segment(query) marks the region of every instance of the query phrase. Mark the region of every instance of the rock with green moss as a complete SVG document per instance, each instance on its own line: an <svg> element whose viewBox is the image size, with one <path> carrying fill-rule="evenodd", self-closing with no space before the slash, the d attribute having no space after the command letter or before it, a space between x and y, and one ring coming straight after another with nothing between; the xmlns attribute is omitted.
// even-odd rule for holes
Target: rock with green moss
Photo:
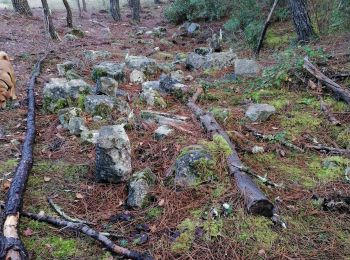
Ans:
<svg viewBox="0 0 350 260"><path fill-rule="evenodd" d="M247 117L252 121L256 122L257 121L265 121L272 115L276 112L276 108L268 104L253 104L249 106L246 112L246 117Z"/></svg>
<svg viewBox="0 0 350 260"><path fill-rule="evenodd" d="M207 174L207 170L210 171L213 169L204 169L204 167L198 167L203 165L207 162L209 167L213 159L209 152L205 148L201 146L189 146L182 150L180 155L177 159L175 165L175 185L181 187L187 187L195 185L201 180L201 174Z"/></svg>
<svg viewBox="0 0 350 260"><path fill-rule="evenodd" d="M80 79L74 80L69 80L62 78L52 78L49 83L45 84L43 92L44 102L44 109L50 112L54 112L60 109L67 107L78 100L79 96L87 94L91 92L91 87L84 81Z"/></svg>
<svg viewBox="0 0 350 260"><path fill-rule="evenodd" d="M143 56L127 56L125 60L127 67L133 70L137 70L141 71L147 75L152 75L156 73L157 71L157 67L156 60Z"/></svg>
<svg viewBox="0 0 350 260"><path fill-rule="evenodd" d="M93 61L94 60L101 58L105 59L110 58L111 58L112 54L111 52L107 51L101 51L89 50L85 50L83 53L85 59Z"/></svg>
<svg viewBox="0 0 350 260"><path fill-rule="evenodd" d="M87 95L85 99L84 105L85 107L85 111L90 114L95 116L97 115L106 118L110 116L115 106L114 105L114 99L108 96L102 95Z"/></svg>
<svg viewBox="0 0 350 260"><path fill-rule="evenodd" d="M158 63L157 66L158 71L162 73L169 73L175 70L176 70L176 66L174 64L170 63Z"/></svg>
<svg viewBox="0 0 350 260"><path fill-rule="evenodd" d="M100 129L99 135L97 140L96 155L96 166L95 179L99 182L120 183L129 180L132 171L131 162L131 148L129 139L122 125L115 125L111 126L105 126Z"/></svg>
<svg viewBox="0 0 350 260"><path fill-rule="evenodd" d="M102 77L97 80L96 89L96 94L98 95L102 94L110 96L115 97L118 89L119 83L115 80L112 78L106 77Z"/></svg>
<svg viewBox="0 0 350 260"><path fill-rule="evenodd" d="M67 61L61 64L57 64L57 69L60 77L61 76L65 76L66 72L73 69L74 68L76 64L74 62L70 61Z"/></svg>
<svg viewBox="0 0 350 260"><path fill-rule="evenodd" d="M185 77L184 72L181 70L177 70L170 73L172 79L173 79L179 82L180 83L182 83L184 81Z"/></svg>
<svg viewBox="0 0 350 260"><path fill-rule="evenodd" d="M85 127L80 134L81 139L85 142L95 144L97 143L97 141L99 134L99 130L89 130L89 129Z"/></svg>
<svg viewBox="0 0 350 260"><path fill-rule="evenodd" d="M70 108L63 109L58 112L59 116L59 120L61 124L64 128L69 130L71 134L75 135L79 135L85 128L85 120L81 117L80 116L82 112L80 108L72 107Z"/></svg>
<svg viewBox="0 0 350 260"><path fill-rule="evenodd" d="M152 187L155 183L156 179L156 177L150 169L146 169L144 170L133 174L129 182L128 187L128 192L127 205L130 207L142 207L145 203L149 192Z"/></svg>
<svg viewBox="0 0 350 260"><path fill-rule="evenodd" d="M254 60L244 59L236 59L234 65L235 63L235 74L238 76L252 76L256 75L260 73L260 67L258 63Z"/></svg>
<svg viewBox="0 0 350 260"><path fill-rule="evenodd" d="M165 101L158 91L153 89L144 89L141 94L140 96L142 100L144 100L147 104L147 105L152 107L157 106L155 107L165 108L167 105Z"/></svg>
<svg viewBox="0 0 350 260"><path fill-rule="evenodd" d="M68 70L65 74L66 79L69 80L81 79L80 75L74 70Z"/></svg>
<svg viewBox="0 0 350 260"><path fill-rule="evenodd" d="M65 33L64 40L69 41L74 41L80 38L70 33L67 33L66 35Z"/></svg>
<svg viewBox="0 0 350 260"><path fill-rule="evenodd" d="M72 34L80 38L83 38L85 36L85 32L80 28L74 28L69 32Z"/></svg>
<svg viewBox="0 0 350 260"><path fill-rule="evenodd" d="M113 62L106 61L99 64L93 67L92 77L95 81L96 80L101 77L109 77L114 79L119 82L123 82L125 78L125 64L123 63L121 64Z"/></svg>
<svg viewBox="0 0 350 260"><path fill-rule="evenodd" d="M159 88L161 92L171 94L184 94L189 92L189 88L188 86L183 84L179 81L171 76L164 75L160 77L160 83Z"/></svg>

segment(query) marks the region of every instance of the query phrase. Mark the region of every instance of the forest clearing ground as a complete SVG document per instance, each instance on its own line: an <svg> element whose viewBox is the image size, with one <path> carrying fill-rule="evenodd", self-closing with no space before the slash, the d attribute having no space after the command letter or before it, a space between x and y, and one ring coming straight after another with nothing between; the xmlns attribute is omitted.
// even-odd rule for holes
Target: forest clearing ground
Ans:
<svg viewBox="0 0 350 260"><path fill-rule="evenodd" d="M37 86L37 134L34 158L34 166L25 196L24 209L33 212L44 210L47 214L55 215L47 202L47 197L54 195L53 199L68 215L91 222L97 230L120 234L114 241L124 246L151 253L156 259L222 259L293 258L342 259L350 256L349 216L340 212L325 212L311 197L315 195L326 197L338 195L350 197L349 184L345 183L344 172L350 160L342 157L332 158L339 163L332 170L322 167L323 160L331 156L308 150L303 154L288 149L275 142L268 142L255 139L244 126L249 125L264 133L275 134L283 132L283 136L299 146L310 142L309 138L316 138L321 143L336 147L339 134L350 126L350 108L327 93L325 100L331 107L342 127L331 126L320 110L318 100L306 86L258 89L250 88L251 78L232 82L220 81L227 71L216 71L192 72L193 76L204 79L211 84L199 101L201 107L211 110L228 133L235 131L242 133L251 143L266 147L266 152L259 154L244 153L245 144L236 139L240 157L245 164L262 176L268 173L268 178L277 183L283 183L283 188L268 188L262 184L258 184L271 201L279 197L278 209L288 226L286 230L273 228L271 221L262 217L250 216L243 212L243 203L234 183L228 176L220 175L217 181L205 184L179 192L171 185L165 173L183 147L207 139L201 127L184 104L172 97L167 98L168 107L166 111L192 118L186 129L195 134L180 132L160 142L153 139L153 126L143 130L127 130L133 150L132 160L134 172L149 167L157 174L157 185L152 192L153 201L142 210L127 210L124 205L127 194L125 185L94 183L93 176L95 156L94 145L85 144L58 127L59 123L57 116L44 113L41 108L43 84L53 77L57 77L56 64L72 59L83 61L82 50L94 49L112 51L114 61L123 61L128 49L132 55L148 55L159 42L158 38L152 46L138 41L131 32L137 27L129 22L130 10L124 10L122 22L116 23L105 13L97 13L91 16L111 28L112 39L105 39L100 25L92 23L89 18L79 19L75 16L75 23L89 32L86 37L72 42L49 43L49 48L55 51L46 62ZM4 194L20 153L20 143L25 135L26 97L25 87L34 63L47 47L41 13L37 10L33 18L22 18L9 11L0 10L0 49L12 55L18 80L19 108L0 111L0 170L2 194L0 200L4 200ZM38 222L22 219L21 226L22 237L33 259L110 259L110 255L92 240L80 234L69 233ZM244 117L246 99L274 105L278 112L268 121L260 124L250 124ZM167 27L169 39L177 27L162 20L160 9L150 7L142 11L141 26L152 28L160 25ZM194 47L206 45L202 40L194 38L183 44L162 47L162 51L151 56L159 60L165 60L176 53L193 51ZM316 44L332 54L349 52L348 45L350 35L343 35L338 38L325 38ZM201 217L213 208L221 209L223 203L230 203L234 211L230 216L217 219ZM140 86L125 84L119 87L129 92L136 115L145 106L137 102ZM65 26L65 13L53 12L54 22L60 35L64 35L68 30ZM140 245L135 228L136 224L147 224L149 241ZM350 62L343 60L334 60L326 66L336 71L350 71ZM96 62L83 62L80 74L92 85L91 68ZM266 65L274 63L270 49L265 49L261 55L261 64ZM119 213L133 216L131 221L109 221ZM59 149L51 149L57 137L65 141ZM239 54L242 58L250 55L251 51L243 50ZM229 113L222 117L222 109L227 109ZM212 23L211 28L219 27L221 23ZM1 131L6 132L2 138Z"/></svg>

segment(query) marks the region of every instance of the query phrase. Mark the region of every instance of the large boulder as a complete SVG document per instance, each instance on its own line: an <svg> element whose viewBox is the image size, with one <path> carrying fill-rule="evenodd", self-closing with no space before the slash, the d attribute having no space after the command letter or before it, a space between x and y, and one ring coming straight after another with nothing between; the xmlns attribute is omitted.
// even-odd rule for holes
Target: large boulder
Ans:
<svg viewBox="0 0 350 260"><path fill-rule="evenodd" d="M106 61L108 62L103 62L93 67L93 69L92 76L94 80L101 77L109 77L114 79L119 82L123 82L125 78L125 64L121 64L113 62L110 62Z"/></svg>
<svg viewBox="0 0 350 260"><path fill-rule="evenodd" d="M251 104L248 108L246 112L246 117L255 122L256 121L266 121L270 116L276 112L276 111L275 107L268 104Z"/></svg>
<svg viewBox="0 0 350 260"><path fill-rule="evenodd" d="M120 183L129 180L132 171L131 162L131 148L129 139L122 125L115 125L111 126L105 126L100 129L99 135L97 140L96 153L96 166L95 179L99 182Z"/></svg>
<svg viewBox="0 0 350 260"><path fill-rule="evenodd" d="M222 69L226 67L229 67L234 65L237 58L236 54L230 51L227 52L214 53L210 53L204 56L197 53L191 53L187 56L186 63L186 67L189 69L201 69L199 68L208 69L213 68Z"/></svg>
<svg viewBox="0 0 350 260"><path fill-rule="evenodd" d="M260 73L260 67L258 63L254 60L244 59L236 59L235 62L235 74L239 76L252 76L256 75Z"/></svg>
<svg viewBox="0 0 350 260"><path fill-rule="evenodd" d="M110 116L115 106L115 100L112 98L108 96L104 95L89 95L87 96L86 96L84 104L85 110L88 113L95 116L100 116L104 118L106 118Z"/></svg>
<svg viewBox="0 0 350 260"><path fill-rule="evenodd" d="M106 77L102 77L98 79L97 80L96 89L96 93L97 95L102 94L115 97L118 89L118 87L119 83L117 81L112 78Z"/></svg>
<svg viewBox="0 0 350 260"><path fill-rule="evenodd" d="M156 60L143 56L127 56L125 60L125 62L128 68L135 70L139 70L143 72L147 75L151 75L157 72L157 65Z"/></svg>
<svg viewBox="0 0 350 260"><path fill-rule="evenodd" d="M43 92L44 102L44 107L47 111L54 112L58 110L68 106L72 103L76 101L81 95L85 95L91 93L91 87L84 81L80 79L78 80L72 80L68 81L67 79L61 78L52 78L49 83L45 84Z"/></svg>
<svg viewBox="0 0 350 260"><path fill-rule="evenodd" d="M201 166L208 165L212 164L212 158L210 154L201 146L190 146L186 147L182 150L180 155L176 161L175 166L175 185L179 187L187 187L195 185L199 183L201 171L199 164L201 164Z"/></svg>
<svg viewBox="0 0 350 260"><path fill-rule="evenodd" d="M129 182L128 186L128 190L127 205L130 207L143 207L147 199L148 194L150 190L155 183L156 179L156 177L151 170L147 168L147 169L144 170L133 174Z"/></svg>

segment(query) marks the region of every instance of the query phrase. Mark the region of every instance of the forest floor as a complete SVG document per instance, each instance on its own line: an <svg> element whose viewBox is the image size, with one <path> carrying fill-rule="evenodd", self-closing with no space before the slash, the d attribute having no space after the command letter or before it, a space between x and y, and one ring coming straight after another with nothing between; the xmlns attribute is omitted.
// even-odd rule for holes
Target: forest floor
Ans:
<svg viewBox="0 0 350 260"><path fill-rule="evenodd" d="M192 75L197 85L200 79L206 81L209 87L199 101L201 107L218 111L227 110L224 117L219 114L217 119L235 142L241 160L257 173L284 186L272 188L258 182L259 186L271 201L277 201L279 213L287 224L287 229L275 227L269 219L245 213L241 196L236 190L234 181L225 172L225 167L217 169L218 179L178 192L165 174L183 147L202 142L207 138L199 123L183 103L172 97L165 98L168 105L163 111L192 118L185 131L178 131L160 142L153 138L154 125L146 129L127 130L132 146L132 165L134 171L150 167L157 176L157 184L152 192L153 200L148 206L138 210L128 209L124 203L127 196L126 184L103 184L94 182L95 147L91 144L84 143L60 127L57 115L45 113L42 107L42 88L50 78L58 77L56 65L66 60L77 60L81 62L79 73L88 83L94 84L91 78L91 67L103 60L88 62L83 57L83 50L105 50L113 53L113 60L122 62L128 52L133 55L147 55L153 52L154 47L159 46L161 50L150 56L158 61L172 61L176 53L191 52L196 46L206 46L205 37L190 37L175 45L163 45L158 38L144 35L135 36L137 26L130 22L130 10L123 10L123 21L116 23L105 13L86 14L84 19L75 18L75 25L88 32L85 37L74 41L52 42L46 38L41 12L37 9L33 18L20 17L7 10L0 10L0 48L12 57L18 81L17 91L20 106L0 111L0 200L4 200L15 167L20 157L20 150L26 128L26 84L36 60L48 49L53 51L46 62L37 83L37 135L34 155L35 161L28 185L23 206L26 211L35 212L44 211L49 214L56 215L47 202L48 195L70 216L89 221L100 231L117 233L120 237L115 238L115 242L129 248L146 252L158 259L256 259L260 258L291 259L348 259L350 255L349 209L338 211L325 211L314 197L327 198L350 196L349 185L345 178L345 168L350 165L350 159L305 149L303 153L282 146L278 141L256 139L247 129L247 125L267 134L279 134L297 146L303 147L316 139L323 144L334 147L340 147L348 141L349 134L342 134L350 125L350 107L326 93L324 99L342 125L333 126L323 114L313 90L304 85L290 83L283 86L258 89L254 88L254 79L243 79L232 82L222 80L225 73L232 73L232 69L190 72L183 69L186 75ZM83 235L69 232L23 218L21 222L21 235L32 259L114 259L99 244ZM278 112L267 121L262 123L251 123L244 117L246 100L274 105ZM327 54L349 53L350 34L322 38L310 46L314 48L322 47ZM140 26L151 29L157 26L166 26L168 40L178 27L167 23L161 15L161 9L150 7L142 11ZM128 91L131 100L130 104L136 115L147 106L138 100L141 86L124 83L119 88ZM264 68L276 63L273 54L287 48L288 44L276 46L272 43L263 50L259 62ZM349 59L333 59L325 65L331 72L350 71ZM204 216L214 208L221 210L223 203L231 204L233 213L213 219ZM61 37L70 30L65 27L65 13L53 12L54 22ZM149 240L145 243L139 243L136 228L137 224L147 224ZM253 145L265 146L265 153L252 154L246 151ZM106 38L101 25L91 22L92 17L111 29L111 37ZM215 30L223 24L219 23L202 23L202 29ZM118 213L132 216L130 221L111 221ZM249 58L252 54L246 48L238 52L239 58ZM234 135L234 131L242 133L248 142L242 142ZM58 149L49 149L57 139L64 141ZM345 79L342 84L349 87L350 81ZM327 166L325 162L333 162L333 167ZM288 25L288 33L293 32L292 27Z"/></svg>

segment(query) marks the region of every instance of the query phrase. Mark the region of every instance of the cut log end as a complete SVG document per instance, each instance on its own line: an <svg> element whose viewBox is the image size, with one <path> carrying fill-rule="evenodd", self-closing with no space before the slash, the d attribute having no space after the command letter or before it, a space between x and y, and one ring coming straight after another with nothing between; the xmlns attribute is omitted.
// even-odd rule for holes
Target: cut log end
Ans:
<svg viewBox="0 0 350 260"><path fill-rule="evenodd" d="M264 216L270 218L273 216L274 205L269 201L267 200L260 200L252 203L252 205L248 206L248 209L249 213L256 215Z"/></svg>

